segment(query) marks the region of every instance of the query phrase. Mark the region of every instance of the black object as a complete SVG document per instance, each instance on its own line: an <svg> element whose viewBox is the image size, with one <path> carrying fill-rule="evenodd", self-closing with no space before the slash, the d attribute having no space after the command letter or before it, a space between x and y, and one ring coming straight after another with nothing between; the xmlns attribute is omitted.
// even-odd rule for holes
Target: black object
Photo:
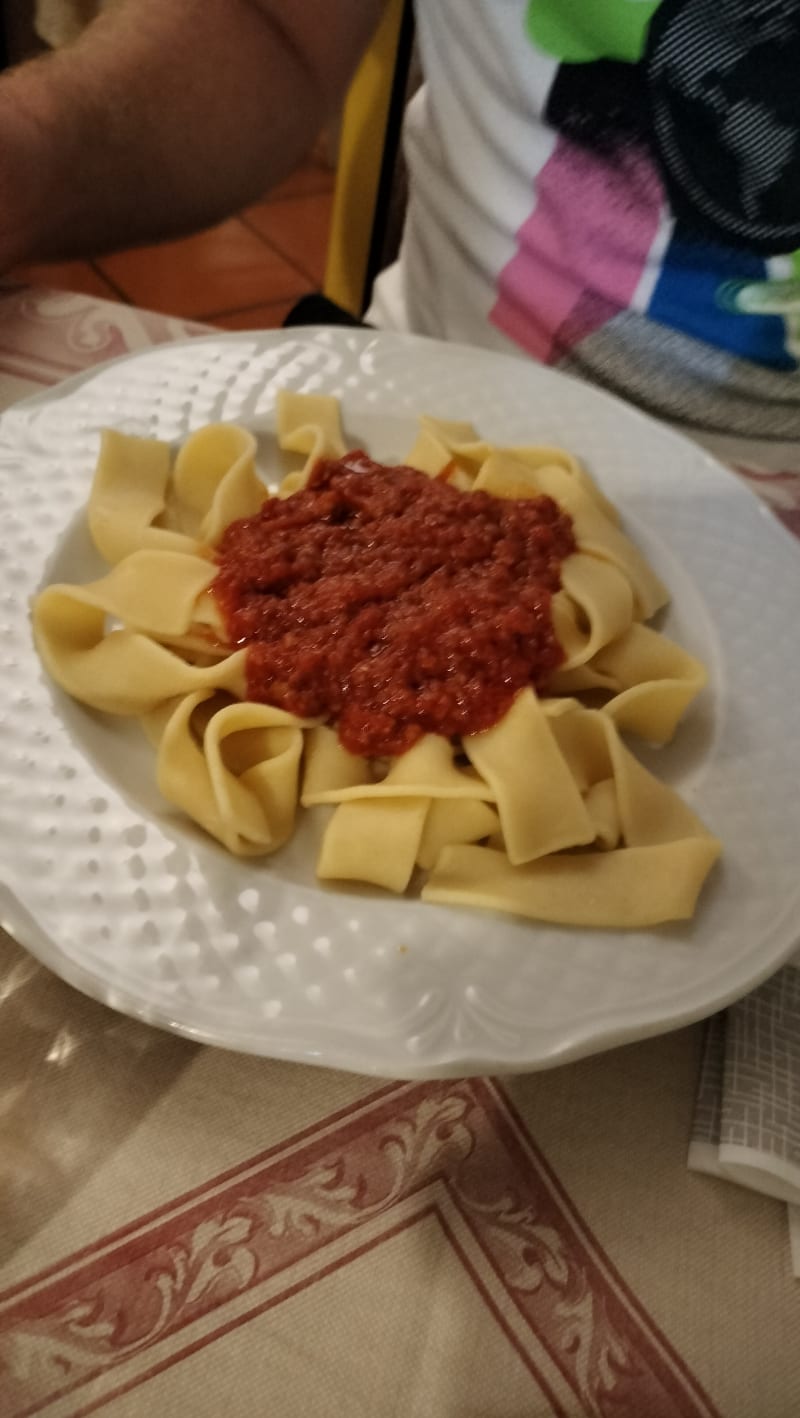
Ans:
<svg viewBox="0 0 800 1418"><path fill-rule="evenodd" d="M415 26L412 0L406 0L401 20L383 148L381 165L370 244L360 310L366 309L375 279L386 263L386 252L388 229L392 216L392 195L402 131L402 126L408 94L409 77L414 49Z"/></svg>
<svg viewBox="0 0 800 1418"><path fill-rule="evenodd" d="M649 142L651 121L642 65L613 60L598 60L590 63L562 63L557 70L546 104L545 115L547 122L565 137L596 152L614 157L626 143L645 145Z"/></svg>
<svg viewBox="0 0 800 1418"><path fill-rule="evenodd" d="M353 316L347 311L320 293L312 293L301 298L288 313L283 322L283 327L314 325L332 325L362 328L369 328L365 322Z"/></svg>
<svg viewBox="0 0 800 1418"><path fill-rule="evenodd" d="M664 0L651 22L643 61L652 116L654 147L662 167L672 205L677 217L705 236L766 254L794 251L800 243L800 0Z"/></svg>
<svg viewBox="0 0 800 1418"><path fill-rule="evenodd" d="M370 242L359 306L362 313L367 307L375 278L387 263L387 250L391 239L390 225L396 217L393 202L400 150L400 142L413 55L415 31L412 0L405 0L401 21L386 124ZM284 320L284 327L313 324L326 324L360 327L365 323L319 293L313 293L298 301Z"/></svg>

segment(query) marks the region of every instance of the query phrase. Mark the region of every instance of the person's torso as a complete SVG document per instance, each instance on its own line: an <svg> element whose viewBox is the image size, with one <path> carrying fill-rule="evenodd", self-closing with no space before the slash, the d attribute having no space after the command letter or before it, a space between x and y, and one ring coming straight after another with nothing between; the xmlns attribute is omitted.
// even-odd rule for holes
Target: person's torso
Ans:
<svg viewBox="0 0 800 1418"><path fill-rule="evenodd" d="M660 413L689 424L775 438L800 438L800 317L800 257L800 126L800 0L534 0L417 0L419 39L426 84L411 103L405 136L412 192L403 251L404 298L411 329L519 352L584 374Z"/></svg>

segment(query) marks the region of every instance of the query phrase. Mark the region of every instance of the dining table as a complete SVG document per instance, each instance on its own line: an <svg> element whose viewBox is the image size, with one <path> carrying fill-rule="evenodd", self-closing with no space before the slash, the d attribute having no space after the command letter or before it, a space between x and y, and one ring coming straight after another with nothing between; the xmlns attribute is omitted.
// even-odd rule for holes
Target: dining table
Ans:
<svg viewBox="0 0 800 1418"><path fill-rule="evenodd" d="M579 1418L792 1418L800 1412L800 1294L787 1219L793 1167L800 1166L800 974L792 963L720 1015L572 1062L522 1075L394 1081L212 1048L125 1016L77 992L0 931L0 1418L158 1415L162 1418L237 1418L253 1414L362 1418ZM207 332L208 327L84 295L8 283L0 291L0 410L110 359ZM744 474L790 530L800 535L800 479L795 471L754 459ZM768 1170L740 1166L745 1149L780 1156L779 1179Z"/></svg>

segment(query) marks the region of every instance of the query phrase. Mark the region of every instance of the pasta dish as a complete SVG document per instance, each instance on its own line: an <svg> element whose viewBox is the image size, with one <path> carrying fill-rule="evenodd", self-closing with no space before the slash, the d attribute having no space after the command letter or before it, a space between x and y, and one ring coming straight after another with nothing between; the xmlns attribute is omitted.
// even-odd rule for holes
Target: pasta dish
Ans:
<svg viewBox="0 0 800 1418"><path fill-rule="evenodd" d="M284 392L278 398L278 443L303 459L271 496L257 474L255 437L237 424L213 424L192 434L174 456L169 444L105 431L88 506L88 528L109 572L88 585L50 585L32 608L36 647L51 677L77 700L103 713L137 717L154 745L156 777L162 796L235 855L273 854L293 835L298 809L325 811L327 819L316 869L320 879L363 882L398 893L418 887L425 901L501 910L549 922L612 928L641 927L690 917L721 845L675 792L642 766L626 739L666 744L707 679L702 664L648 624L668 599L665 588L621 527L618 514L577 459L559 447L490 445L468 425L424 417L402 466L385 467L346 445L335 398Z"/></svg>

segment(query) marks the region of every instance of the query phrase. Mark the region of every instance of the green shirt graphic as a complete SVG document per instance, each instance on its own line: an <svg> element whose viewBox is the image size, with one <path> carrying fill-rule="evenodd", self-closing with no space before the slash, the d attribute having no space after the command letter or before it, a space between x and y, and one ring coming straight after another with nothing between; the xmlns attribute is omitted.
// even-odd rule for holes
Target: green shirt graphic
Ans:
<svg viewBox="0 0 800 1418"><path fill-rule="evenodd" d="M584 63L604 59L613 59L635 63L642 55L649 23L661 0L530 0L526 17L527 32L534 43L545 52L567 63Z"/></svg>

